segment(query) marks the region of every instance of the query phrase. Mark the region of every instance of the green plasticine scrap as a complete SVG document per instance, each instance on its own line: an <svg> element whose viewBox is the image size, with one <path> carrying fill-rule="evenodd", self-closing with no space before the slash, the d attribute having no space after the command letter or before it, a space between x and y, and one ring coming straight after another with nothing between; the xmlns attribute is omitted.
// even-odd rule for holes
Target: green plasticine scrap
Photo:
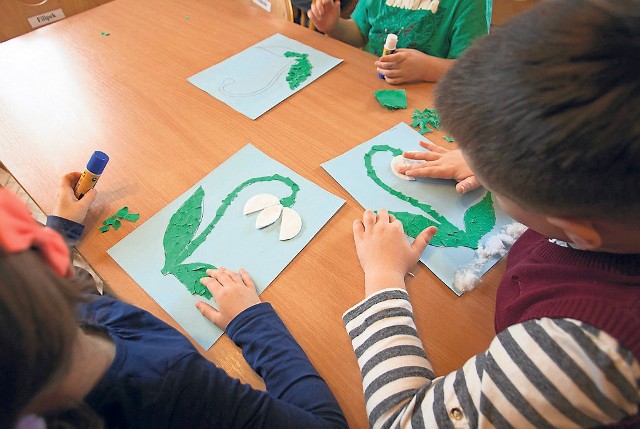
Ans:
<svg viewBox="0 0 640 429"><path fill-rule="evenodd" d="M419 127L418 132L422 134L429 133L439 129L440 120L438 112L434 109L429 109L427 108L422 111L416 109L412 116L413 122L412 120L411 126L415 128ZM428 128L430 127L434 129Z"/></svg>
<svg viewBox="0 0 640 429"><path fill-rule="evenodd" d="M443 135L443 139L448 142L452 142L456 141L451 137L446 135L444 137Z"/></svg>
<svg viewBox="0 0 640 429"><path fill-rule="evenodd" d="M103 221L103 225L99 229L102 233L107 232L112 226L114 230L118 230L121 226L120 218L128 221L135 222L139 219L140 215L137 213L130 213L128 207L126 206L118 210L115 215L111 216Z"/></svg>
<svg viewBox="0 0 640 429"><path fill-rule="evenodd" d="M381 105L389 110L406 109L407 105L406 91L403 88L398 90L383 90L375 91L374 95Z"/></svg>
<svg viewBox="0 0 640 429"><path fill-rule="evenodd" d="M128 221L135 222L139 219L140 215L137 213L130 213L128 207L126 206L124 207L123 207L116 213L116 217L120 219L124 219Z"/></svg>
<svg viewBox="0 0 640 429"><path fill-rule="evenodd" d="M293 90L300 86L311 74L312 65L308 59L308 54L294 52L292 51L287 51L284 55L289 58L296 58L295 63L291 65L288 73L286 79L289 84L290 89Z"/></svg>

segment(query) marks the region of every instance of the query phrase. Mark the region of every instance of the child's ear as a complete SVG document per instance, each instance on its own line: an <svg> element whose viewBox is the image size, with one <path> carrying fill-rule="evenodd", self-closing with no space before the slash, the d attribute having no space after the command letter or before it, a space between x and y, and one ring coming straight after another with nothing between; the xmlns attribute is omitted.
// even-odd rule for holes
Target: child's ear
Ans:
<svg viewBox="0 0 640 429"><path fill-rule="evenodd" d="M551 224L562 229L570 240L574 244L579 248L585 250L594 250L600 248L602 245L602 237L591 221L574 219L570 219L559 217L547 217L546 220Z"/></svg>

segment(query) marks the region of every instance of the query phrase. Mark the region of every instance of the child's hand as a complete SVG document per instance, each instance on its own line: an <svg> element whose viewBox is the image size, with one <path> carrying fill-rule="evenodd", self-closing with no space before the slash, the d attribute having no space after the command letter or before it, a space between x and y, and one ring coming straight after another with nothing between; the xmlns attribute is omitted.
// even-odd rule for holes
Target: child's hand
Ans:
<svg viewBox="0 0 640 429"><path fill-rule="evenodd" d="M67 174L61 178L56 195L53 210L51 214L60 217L68 219L79 223L83 223L90 207L97 197L97 192L94 188L90 190L79 200L75 197L74 188L82 173L77 172L73 172Z"/></svg>
<svg viewBox="0 0 640 429"><path fill-rule="evenodd" d="M340 17L340 0L317 0L312 3L311 8L307 13L308 16L319 31L326 33L330 33L334 28Z"/></svg>
<svg viewBox="0 0 640 429"><path fill-rule="evenodd" d="M365 295L368 296L380 290L390 288L404 288L404 277L415 265L431 239L438 230L434 227L430 227L421 232L411 245L404 235L402 223L384 209L380 209L377 214L370 210L365 211L362 220L355 220L353 226L354 238L358 257L365 275Z"/></svg>
<svg viewBox="0 0 640 429"><path fill-rule="evenodd" d="M376 61L375 64L378 73L382 74L387 82L394 85L406 83L419 82L437 82L445 73L455 60L445 59L434 57L414 49L398 49L395 53L383 56Z"/></svg>
<svg viewBox="0 0 640 429"><path fill-rule="evenodd" d="M226 329L227 325L239 314L246 309L261 302L259 298L253 282L249 275L245 270L241 269L236 273L221 267L215 270L210 269L206 271L208 276L201 279L201 283L207 287L218 305L218 310L204 302L200 302L196 303L196 307L206 318L212 322L222 330Z"/></svg>
<svg viewBox="0 0 640 429"><path fill-rule="evenodd" d="M417 177L447 179L454 179L459 182L456 186L456 191L460 193L465 193L481 186L462 156L460 150L448 150L434 143L421 141L419 144L430 152L404 152L403 156L408 159L421 160L425 162L398 168L399 172L411 177Z"/></svg>

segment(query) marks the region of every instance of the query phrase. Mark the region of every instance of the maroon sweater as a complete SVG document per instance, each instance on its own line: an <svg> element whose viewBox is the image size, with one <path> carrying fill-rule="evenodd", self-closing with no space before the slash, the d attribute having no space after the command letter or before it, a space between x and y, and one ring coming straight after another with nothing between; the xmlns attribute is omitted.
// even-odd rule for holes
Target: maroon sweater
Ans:
<svg viewBox="0 0 640 429"><path fill-rule="evenodd" d="M570 318L584 322L609 334L640 361L640 254L615 254L577 250L550 243L547 238L529 229L516 241L509 252L506 271L497 291L495 321L496 334L511 326L531 319L550 318Z"/></svg>

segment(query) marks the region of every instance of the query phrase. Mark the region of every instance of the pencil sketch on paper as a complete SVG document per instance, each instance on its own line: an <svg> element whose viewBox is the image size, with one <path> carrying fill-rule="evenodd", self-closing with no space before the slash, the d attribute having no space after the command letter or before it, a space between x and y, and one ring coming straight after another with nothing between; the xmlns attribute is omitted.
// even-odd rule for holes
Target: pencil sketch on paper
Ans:
<svg viewBox="0 0 640 429"><path fill-rule="evenodd" d="M267 111L313 82L339 64L342 60L328 55L311 47L279 34L276 34L188 78L189 82L241 113L252 119L256 119Z"/></svg>
<svg viewBox="0 0 640 429"><path fill-rule="evenodd" d="M276 73L272 76L260 76L264 83L262 86L247 92L242 92L242 90L256 84L255 79L247 79L244 81L237 81L232 77L225 78L220 85L219 92L230 97L254 97L267 91L273 87L282 78L285 73L287 74L286 79L291 90L298 88L301 84L311 76L312 65L308 59L308 54L295 52L288 50L288 48L281 46L274 46L272 47L255 47L255 49L278 58L283 58L292 59L274 71ZM240 90L234 91L235 87Z"/></svg>
<svg viewBox="0 0 640 429"><path fill-rule="evenodd" d="M290 188L291 194L280 199L270 194L260 194L248 200L243 211L244 215L260 211L256 224L256 228L260 229L272 224L277 221L284 208L286 215L283 216L281 229L286 232L280 236L280 240L287 240L292 238L300 232L302 222L300 216L291 208L295 203L297 194L300 188L292 179L277 174L251 178L241 183L224 198L217 210L213 219L197 237L196 234L201 224L203 216L203 203L205 194L203 188L199 187L180 207L172 216L165 230L163 241L165 260L161 273L165 275L172 274L184 285L191 294L199 295L211 300L212 296L206 287L200 283L200 279L206 276L206 269L216 269L214 265L199 262L183 263L207 238L224 215L228 208L237 197L242 190L255 183L276 181L282 183Z"/></svg>

